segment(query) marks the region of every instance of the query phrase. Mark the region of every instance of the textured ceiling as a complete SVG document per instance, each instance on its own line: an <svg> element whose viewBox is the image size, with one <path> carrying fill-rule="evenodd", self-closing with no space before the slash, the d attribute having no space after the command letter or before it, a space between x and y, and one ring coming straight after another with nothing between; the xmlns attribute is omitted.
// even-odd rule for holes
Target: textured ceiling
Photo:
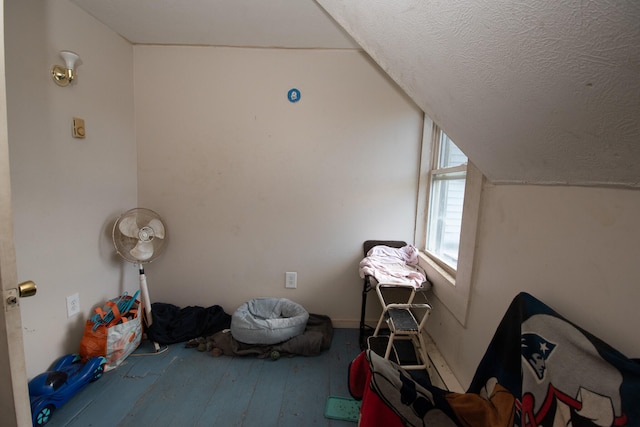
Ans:
<svg viewBox="0 0 640 427"><path fill-rule="evenodd" d="M522 183L617 186L640 188L640 3L636 0L568 0L557 2L466 0L182 0L70 0L133 43L304 48L363 48L456 143L490 180L496 183Z"/></svg>
<svg viewBox="0 0 640 427"><path fill-rule="evenodd" d="M412 98L430 116L444 129L488 178L497 183L525 183L623 186L640 188L640 2L633 0L568 0L557 2L466 0L431 1L403 0L317 0Z"/></svg>
<svg viewBox="0 0 640 427"><path fill-rule="evenodd" d="M297 48L360 48L313 0L86 0L70 0L78 6L132 43L137 44L190 45L270 47Z"/></svg>

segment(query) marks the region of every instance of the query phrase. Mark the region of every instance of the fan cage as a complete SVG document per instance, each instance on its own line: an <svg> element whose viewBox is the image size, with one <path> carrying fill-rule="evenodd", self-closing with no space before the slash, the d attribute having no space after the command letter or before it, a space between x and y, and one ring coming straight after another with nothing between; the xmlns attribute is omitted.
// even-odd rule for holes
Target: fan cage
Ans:
<svg viewBox="0 0 640 427"><path fill-rule="evenodd" d="M124 259L129 262L137 264L146 264L151 262L158 258L164 249L168 238L167 229L164 220L155 211L145 208L134 208L120 215L115 221L112 232L112 238L116 252ZM134 237L130 237L122 233L119 226L122 221L129 218L133 218L140 229L149 224L151 220L155 219L161 222L164 228L164 238L153 237L150 242L153 246L153 254L149 259L141 260L133 256L130 252L138 243L140 240Z"/></svg>

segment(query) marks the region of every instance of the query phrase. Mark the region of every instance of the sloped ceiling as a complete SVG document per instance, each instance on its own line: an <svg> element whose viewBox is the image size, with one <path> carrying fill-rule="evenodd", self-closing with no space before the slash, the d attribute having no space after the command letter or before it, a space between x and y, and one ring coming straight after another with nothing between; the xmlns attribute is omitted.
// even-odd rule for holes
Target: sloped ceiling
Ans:
<svg viewBox="0 0 640 427"><path fill-rule="evenodd" d="M188 0L70 0L134 44L166 44L300 48L363 48L456 143L493 183L522 183L619 186L640 189L640 3L635 0L568 0L556 2L465 0Z"/></svg>
<svg viewBox="0 0 640 427"><path fill-rule="evenodd" d="M433 1L420 0L317 0L436 123L440 125L489 179L497 183L519 183L609 185L640 188L640 2L633 0L568 0L557 2L462 0Z"/></svg>

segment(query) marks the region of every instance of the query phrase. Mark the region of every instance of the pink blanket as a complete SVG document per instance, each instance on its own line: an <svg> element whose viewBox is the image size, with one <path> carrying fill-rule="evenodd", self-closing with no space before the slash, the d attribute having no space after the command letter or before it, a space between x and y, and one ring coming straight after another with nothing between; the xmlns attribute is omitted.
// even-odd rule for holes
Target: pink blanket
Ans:
<svg viewBox="0 0 640 427"><path fill-rule="evenodd" d="M360 278L363 278L368 275L373 276L379 283L406 286L411 286L415 288L421 288L426 280L426 276L421 270L418 265L418 251L413 245L408 245L401 248L394 248L387 246L380 245L374 247L368 252L366 257L360 262L359 267Z"/></svg>

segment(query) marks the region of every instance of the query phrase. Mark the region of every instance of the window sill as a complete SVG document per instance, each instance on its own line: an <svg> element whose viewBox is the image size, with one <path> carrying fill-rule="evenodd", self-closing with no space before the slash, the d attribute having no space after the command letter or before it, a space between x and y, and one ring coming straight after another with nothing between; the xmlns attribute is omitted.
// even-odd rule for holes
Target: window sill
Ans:
<svg viewBox="0 0 640 427"><path fill-rule="evenodd" d="M452 275L442 267L427 254L421 251L420 250L418 257L418 262L419 266L423 268L427 273L428 278L434 283L434 288L436 282L442 282L447 285L455 286L455 277Z"/></svg>

